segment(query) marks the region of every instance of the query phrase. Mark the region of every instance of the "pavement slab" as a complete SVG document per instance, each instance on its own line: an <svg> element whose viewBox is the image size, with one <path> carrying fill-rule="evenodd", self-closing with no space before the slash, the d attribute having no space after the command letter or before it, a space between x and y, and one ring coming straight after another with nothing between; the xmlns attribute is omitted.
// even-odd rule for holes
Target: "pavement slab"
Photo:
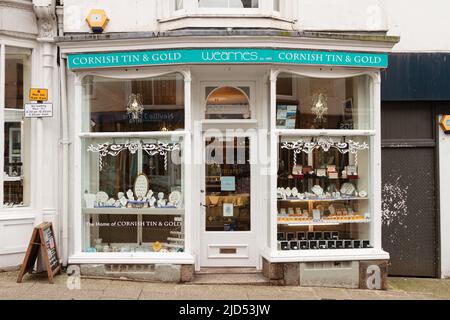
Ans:
<svg viewBox="0 0 450 320"><path fill-rule="evenodd" d="M200 285L192 284L154 283L138 281L80 278L81 288L73 290L69 290L67 283L68 278L65 274L56 276L54 284L49 284L46 275L27 275L22 283L17 283L17 271L0 273L0 300L129 300L259 300L315 300L319 299L330 300L423 300L450 299L450 280L433 279L389 278L389 291L374 291L355 289L283 286L258 285L242 284L238 285L232 284L204 284Z"/></svg>
<svg viewBox="0 0 450 320"><path fill-rule="evenodd" d="M396 290L402 290L408 292L414 292L418 294L423 293L431 293L436 296L444 298L446 297L450 297L450 279L434 279L414 278L410 278L390 277L389 280L389 287Z"/></svg>
<svg viewBox="0 0 450 320"><path fill-rule="evenodd" d="M317 287L313 289L316 294L316 296L323 300L348 300L352 298L346 289L334 288L327 288Z"/></svg>

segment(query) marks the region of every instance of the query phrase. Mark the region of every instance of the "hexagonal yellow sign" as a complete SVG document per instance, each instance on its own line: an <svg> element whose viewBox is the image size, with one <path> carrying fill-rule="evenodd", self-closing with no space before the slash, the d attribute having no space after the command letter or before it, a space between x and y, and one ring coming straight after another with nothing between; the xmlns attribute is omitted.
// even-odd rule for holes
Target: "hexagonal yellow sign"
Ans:
<svg viewBox="0 0 450 320"><path fill-rule="evenodd" d="M450 115L444 115L441 120L440 123L441 127L445 133L450 134Z"/></svg>
<svg viewBox="0 0 450 320"><path fill-rule="evenodd" d="M109 19L106 14L105 10L101 9L92 9L86 18L86 20L88 24L94 33L102 33L104 30L109 21Z"/></svg>

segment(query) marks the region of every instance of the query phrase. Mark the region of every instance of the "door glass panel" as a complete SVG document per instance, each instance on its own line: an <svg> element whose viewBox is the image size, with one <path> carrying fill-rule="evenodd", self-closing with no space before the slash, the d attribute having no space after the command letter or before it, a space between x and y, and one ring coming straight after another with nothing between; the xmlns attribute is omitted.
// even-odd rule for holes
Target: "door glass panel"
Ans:
<svg viewBox="0 0 450 320"><path fill-rule="evenodd" d="M205 174L206 179L205 184L206 224L206 231L250 231L251 222L250 217L250 143L249 137L241 137L223 138L213 137L206 139L205 144L206 155Z"/></svg>

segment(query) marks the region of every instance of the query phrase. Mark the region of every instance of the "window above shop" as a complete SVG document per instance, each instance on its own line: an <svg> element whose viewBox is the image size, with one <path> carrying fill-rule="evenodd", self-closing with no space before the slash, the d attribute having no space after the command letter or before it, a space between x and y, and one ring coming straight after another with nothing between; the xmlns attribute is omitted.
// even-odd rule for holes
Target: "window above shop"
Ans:
<svg viewBox="0 0 450 320"><path fill-rule="evenodd" d="M158 18L161 30L171 30L195 28L248 28L250 24L246 20L251 19L251 28L266 28L286 30L292 30L292 24L295 19L296 13L298 9L295 1L285 0L177 0L165 1L161 0L161 13Z"/></svg>
<svg viewBox="0 0 450 320"><path fill-rule="evenodd" d="M281 4L281 0L173 0L172 5L172 10L180 14L211 14L215 15L234 14L238 14L242 15L244 12L247 14L260 14L277 15L280 10ZM242 9L246 10L243 12Z"/></svg>
<svg viewBox="0 0 450 320"><path fill-rule="evenodd" d="M198 4L199 8L258 8L259 4L259 0L198 0Z"/></svg>

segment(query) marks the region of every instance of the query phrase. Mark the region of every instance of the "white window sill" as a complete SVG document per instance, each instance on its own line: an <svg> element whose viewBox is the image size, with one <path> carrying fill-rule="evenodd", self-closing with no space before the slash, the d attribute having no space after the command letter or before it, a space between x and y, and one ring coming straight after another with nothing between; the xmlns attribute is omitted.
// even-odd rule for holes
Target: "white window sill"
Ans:
<svg viewBox="0 0 450 320"><path fill-rule="evenodd" d="M193 18L210 18L214 19L219 18L233 18L237 19L248 18L255 18L262 19L260 18L271 19L291 23L291 20L285 19L278 15L270 15L259 13L248 13L242 12L226 13L206 12L188 13L182 12L184 13L176 13L171 17L158 19L158 23L162 23L174 21L182 19Z"/></svg>
<svg viewBox="0 0 450 320"><path fill-rule="evenodd" d="M154 252L144 253L140 253L136 252L132 253L121 253L81 253L75 254L69 257L69 264L145 264L194 264L194 256L185 252L179 253L158 253Z"/></svg>
<svg viewBox="0 0 450 320"><path fill-rule="evenodd" d="M261 255L270 262L276 263L289 262L315 262L338 261L347 261L370 260L388 260L390 257L388 253L380 249L369 248L367 249L339 249L335 250L331 249L316 250L272 251L268 249Z"/></svg>
<svg viewBox="0 0 450 320"><path fill-rule="evenodd" d="M28 220L35 219L36 217L36 211L34 210L30 207L17 207L15 208L1 208L0 211L0 221L11 220Z"/></svg>

